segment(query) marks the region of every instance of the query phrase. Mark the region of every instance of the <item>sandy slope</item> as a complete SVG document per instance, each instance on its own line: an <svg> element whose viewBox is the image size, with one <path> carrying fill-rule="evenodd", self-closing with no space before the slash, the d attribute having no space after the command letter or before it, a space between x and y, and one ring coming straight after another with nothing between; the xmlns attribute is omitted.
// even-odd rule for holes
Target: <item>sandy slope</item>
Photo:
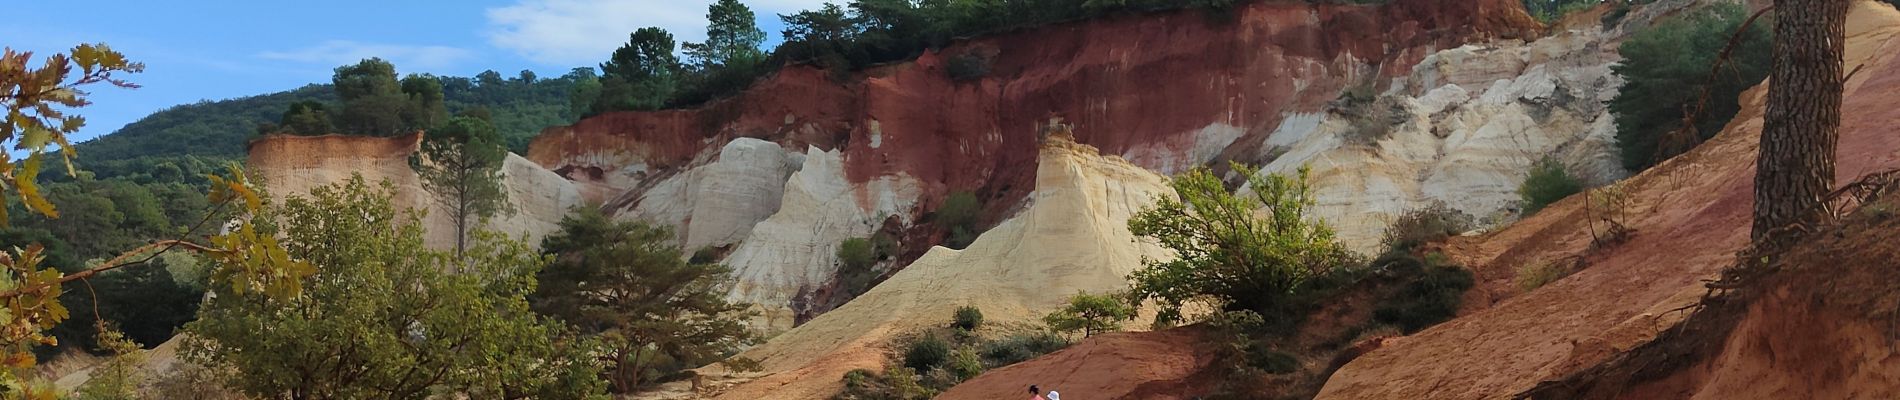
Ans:
<svg viewBox="0 0 1900 400"><path fill-rule="evenodd" d="M1630 225L1637 230L1628 243L1588 256L1588 269L1516 298L1510 285L1518 266L1584 253L1589 241L1580 197L1573 197L1490 236L1452 246L1453 256L1478 269L1483 290L1468 296L1467 307L1482 310L1394 342L1349 364L1332 377L1319 397L1325 399L1464 399L1509 397L1541 382L1601 362L1613 354L1654 338L1658 330L1680 320L1682 313L1670 312L1695 300L1703 291L1701 280L1714 274L1748 238L1754 155L1759 136L1764 91L1759 87L1743 96L1744 111L1717 138L1686 155L1673 159L1628 181L1629 190L1639 201ZM1900 166L1900 137L1892 133L1900 121L1891 93L1900 93L1900 63L1894 59L1900 52L1900 13L1885 5L1863 0L1855 4L1848 26L1847 66L1867 65L1847 86L1838 170L1841 181Z"/></svg>

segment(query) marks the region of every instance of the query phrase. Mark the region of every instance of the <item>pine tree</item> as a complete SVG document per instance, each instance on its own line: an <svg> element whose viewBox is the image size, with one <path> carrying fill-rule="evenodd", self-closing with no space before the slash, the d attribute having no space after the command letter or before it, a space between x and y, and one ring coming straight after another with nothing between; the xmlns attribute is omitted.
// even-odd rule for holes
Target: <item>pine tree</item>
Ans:
<svg viewBox="0 0 1900 400"><path fill-rule="evenodd" d="M1755 181L1755 201L1752 239L1773 249L1785 245L1797 226L1816 221L1823 198L1832 188L1835 174L1835 156L1840 122L1843 91L1844 26L1849 0L1778 0L1773 64Z"/></svg>

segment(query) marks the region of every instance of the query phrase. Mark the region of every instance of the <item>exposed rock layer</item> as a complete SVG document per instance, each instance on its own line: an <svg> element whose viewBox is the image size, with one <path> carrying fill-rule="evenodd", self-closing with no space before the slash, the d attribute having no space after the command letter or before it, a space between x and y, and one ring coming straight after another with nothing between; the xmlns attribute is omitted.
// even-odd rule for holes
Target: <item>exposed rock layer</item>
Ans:
<svg viewBox="0 0 1900 400"><path fill-rule="evenodd" d="M395 187L394 206L401 208L424 210L425 243L433 248L453 248L455 228L449 214L422 185L419 176L410 168L408 159L418 148L421 138L420 133L397 137L375 137L335 135L317 136L274 135L255 140L250 144L248 162L251 174L263 180L271 195L280 199L286 196L303 195L315 188L345 181L355 174L360 174L372 184L386 180ZM512 211L494 217L486 227L513 236L523 236L537 245L541 237L558 229L558 223L569 209L580 204L580 195L573 183L522 158L510 154L502 167L503 181Z"/></svg>
<svg viewBox="0 0 1900 400"><path fill-rule="evenodd" d="M880 369L887 361L881 348L893 337L919 328L945 324L958 306L975 306L983 311L987 325L1032 322L1079 291L1101 293L1125 288L1125 276L1139 266L1142 257L1167 257L1165 250L1135 241L1125 222L1138 209L1152 203L1154 196L1167 190L1165 178L1113 156L1097 155L1093 149L1062 139L1052 139L1041 152L1035 189L1025 210L981 235L964 251L936 247L915 262L847 304L739 355L762 361L768 376L727 391L720 398L743 399L766 398L794 399L825 398L839 390L839 377L854 368Z"/></svg>

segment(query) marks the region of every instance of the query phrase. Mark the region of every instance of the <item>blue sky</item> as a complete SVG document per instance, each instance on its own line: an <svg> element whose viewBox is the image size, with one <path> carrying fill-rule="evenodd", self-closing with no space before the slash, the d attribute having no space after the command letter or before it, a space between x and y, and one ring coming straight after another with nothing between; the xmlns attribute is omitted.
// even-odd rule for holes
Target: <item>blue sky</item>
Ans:
<svg viewBox="0 0 1900 400"><path fill-rule="evenodd" d="M0 25L0 45L41 55L68 50L74 44L104 42L147 66L145 73L128 76L144 88L128 90L101 87L92 90L94 104L80 111L90 121L73 139L82 140L109 133L148 114L175 105L260 94L328 82L333 68L374 55L393 61L400 72L469 76L491 68L509 77L526 68L542 76L558 76L575 67L596 65L640 26L667 27L681 42L703 40L705 7L713 0L556 0L380 1L334 0L314 2L266 1L186 1L114 0L84 1L27 0L10 6L7 22ZM777 14L818 7L825 0L746 0L775 44L781 26Z"/></svg>

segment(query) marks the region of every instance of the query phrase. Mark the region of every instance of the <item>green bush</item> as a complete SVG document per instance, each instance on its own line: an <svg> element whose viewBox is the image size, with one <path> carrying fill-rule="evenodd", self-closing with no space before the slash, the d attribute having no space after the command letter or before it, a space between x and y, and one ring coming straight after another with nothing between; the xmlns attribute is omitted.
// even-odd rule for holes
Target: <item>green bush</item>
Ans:
<svg viewBox="0 0 1900 400"><path fill-rule="evenodd" d="M1246 361L1249 366L1271 374L1285 374L1297 371L1301 365L1295 357L1286 353L1265 348L1256 344L1260 342L1255 342L1257 347L1247 353Z"/></svg>
<svg viewBox="0 0 1900 400"><path fill-rule="evenodd" d="M950 360L951 354L950 343L933 335L926 335L910 344L904 355L903 366L918 371L926 371L943 366Z"/></svg>
<svg viewBox="0 0 1900 400"><path fill-rule="evenodd" d="M1587 10L1600 4L1604 0L1524 0L1523 2L1527 11L1541 22L1548 24L1556 21L1571 13Z"/></svg>
<svg viewBox="0 0 1900 400"><path fill-rule="evenodd" d="M984 321L984 316L979 308L972 306L964 306L957 309L954 316L954 327L964 331L974 331L980 328Z"/></svg>
<svg viewBox="0 0 1900 400"><path fill-rule="evenodd" d="M1474 285L1474 278L1470 272L1459 266L1434 265L1425 268L1422 275L1407 284L1395 295L1380 302L1373 314L1376 321L1396 326L1409 334L1449 319L1455 315L1462 302L1462 294Z"/></svg>
<svg viewBox="0 0 1900 400"><path fill-rule="evenodd" d="M982 373L984 369L981 358L973 346L965 346L960 348L952 354L952 358L947 366L948 371L954 374L958 381L966 381Z"/></svg>
<svg viewBox="0 0 1900 400"><path fill-rule="evenodd" d="M1759 20L1743 35L1734 52L1716 76L1710 77L1711 67L1748 15L1744 7L1737 4L1717 4L1681 17L1673 18L1633 35L1618 48L1623 60L1612 69L1627 81L1609 105L1617 127L1617 142L1623 166L1632 171L1642 171L1660 160L1687 150L1677 142L1664 149L1665 136L1681 127L1685 108L1697 102L1705 86L1709 91L1707 107L1697 116L1693 128L1700 140L1712 138L1740 111L1739 96L1745 90L1763 81L1771 67L1772 33L1767 19Z"/></svg>
<svg viewBox="0 0 1900 400"><path fill-rule="evenodd" d="M836 254L840 263L840 269L837 276L840 288L851 296L859 295L868 290L879 274L873 267L879 261L889 257L896 251L896 240L882 232L867 238L852 238L841 242Z"/></svg>
<svg viewBox="0 0 1900 400"><path fill-rule="evenodd" d="M1067 339L1053 333L1039 332L1012 335L999 340L983 343L980 354L986 363L993 368L1018 363L1065 348L1071 344Z"/></svg>
<svg viewBox="0 0 1900 400"><path fill-rule="evenodd" d="M1386 231L1382 242L1388 251L1408 251L1419 245L1444 239L1451 236L1461 234L1472 229L1475 224L1472 216L1450 207L1442 202L1434 202L1426 206L1403 213Z"/></svg>
<svg viewBox="0 0 1900 400"><path fill-rule="evenodd" d="M1128 222L1131 233L1146 239L1151 239L1181 255L1171 260L1144 260L1143 267L1131 274L1131 304L1153 299L1158 309L1156 319L1163 324L1181 320L1183 303L1209 301L1226 311L1250 310L1283 322L1297 320L1299 316L1291 315L1297 299L1308 294L1307 280L1356 261L1352 254L1336 241L1330 228L1307 218L1313 199L1304 167L1294 176L1267 174L1237 163L1231 165L1236 175L1249 177L1252 194L1241 196L1229 191L1223 181L1207 168L1197 168L1175 178L1171 183L1175 195L1162 197L1151 207L1137 212ZM1262 209L1269 210L1264 216L1255 213Z"/></svg>
<svg viewBox="0 0 1900 400"><path fill-rule="evenodd" d="M954 249L962 249L968 246L980 232L977 225L983 208L981 201L971 192L959 191L949 195L935 213L935 219L939 225L949 232L945 245Z"/></svg>
<svg viewBox="0 0 1900 400"><path fill-rule="evenodd" d="M1119 330L1122 322L1131 320L1136 316L1135 308L1124 300L1125 295L1107 294L1095 295L1079 292L1068 299L1068 304L1063 308L1045 316L1044 321L1053 331L1067 333L1081 330L1085 338L1097 333Z"/></svg>
<svg viewBox="0 0 1900 400"><path fill-rule="evenodd" d="M967 51L951 57L948 61L946 67L946 72L951 79L956 82L966 82L981 79L990 73L992 58L976 51Z"/></svg>
<svg viewBox="0 0 1900 400"><path fill-rule="evenodd" d="M1520 197L1524 203L1523 215L1532 215L1546 206L1581 191L1583 187L1579 181L1570 175L1562 163L1550 157L1546 157L1532 165L1530 172L1518 191Z"/></svg>

